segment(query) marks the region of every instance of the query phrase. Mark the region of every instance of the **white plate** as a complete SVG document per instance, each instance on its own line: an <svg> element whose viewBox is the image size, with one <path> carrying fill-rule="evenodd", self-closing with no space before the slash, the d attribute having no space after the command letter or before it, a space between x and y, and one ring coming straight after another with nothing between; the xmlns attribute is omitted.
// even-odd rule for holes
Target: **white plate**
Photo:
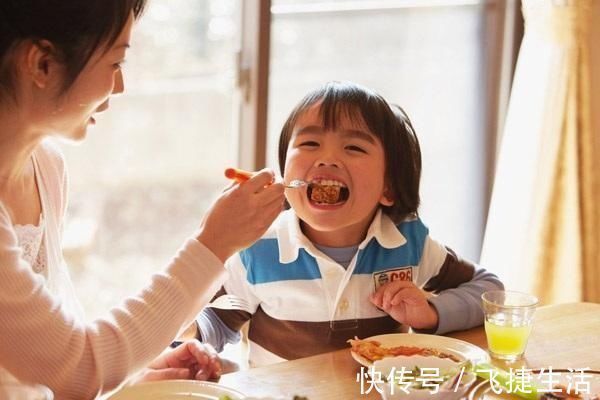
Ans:
<svg viewBox="0 0 600 400"><path fill-rule="evenodd" d="M126 387L121 390L110 397L106 400L185 400L218 400L220 396L227 395L234 400L241 400L245 398L243 394L237 391L215 383L210 382L187 380L167 380L163 381L148 382Z"/></svg>
<svg viewBox="0 0 600 400"><path fill-rule="evenodd" d="M426 347L436 349L456 356L462 361L470 360L474 364L485 362L489 362L489 356L484 350L474 345L464 341L448 337L433 335L400 333L394 334L379 335L366 338L363 340L374 340L380 342L383 347L407 346ZM351 355L357 362L366 367L371 367L374 363L352 351Z"/></svg>
<svg viewBox="0 0 600 400"><path fill-rule="evenodd" d="M522 400L522 398L512 394L504 393L496 394L491 387L489 381L483 381L472 390L469 396L469 400ZM589 392L587 392L587 385L579 387L585 393L581 393L584 400L590 399L595 395L600 396L600 371L587 371L584 375L584 382L589 382ZM553 372L560 374L556 378L557 383L567 387L571 381L572 388L575 388L577 381L581 382L581 378L577 372L561 369L553 369ZM538 384L540 388L544 389L548 388L548 384L542 382L549 379L548 375L544 376L539 374L539 370L533 370L534 378L538 380Z"/></svg>

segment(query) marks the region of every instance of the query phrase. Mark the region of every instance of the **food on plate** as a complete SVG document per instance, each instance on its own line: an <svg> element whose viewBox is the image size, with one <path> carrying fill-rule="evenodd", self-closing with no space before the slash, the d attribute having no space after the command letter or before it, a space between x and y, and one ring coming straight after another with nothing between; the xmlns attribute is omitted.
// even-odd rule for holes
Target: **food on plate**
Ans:
<svg viewBox="0 0 600 400"><path fill-rule="evenodd" d="M463 360L452 354L441 351L437 349L425 347L407 346L383 347L380 342L373 340L363 340L356 338L348 340L348 341L352 347L353 352L372 362L378 360L388 357L407 356L419 355L424 356L434 356L440 358L447 358L455 362L459 363Z"/></svg>

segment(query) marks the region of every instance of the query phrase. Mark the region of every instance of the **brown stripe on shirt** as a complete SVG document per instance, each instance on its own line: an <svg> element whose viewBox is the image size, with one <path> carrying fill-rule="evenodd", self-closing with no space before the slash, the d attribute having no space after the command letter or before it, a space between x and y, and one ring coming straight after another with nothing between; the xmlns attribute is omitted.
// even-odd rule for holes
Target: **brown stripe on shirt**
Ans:
<svg viewBox="0 0 600 400"><path fill-rule="evenodd" d="M310 322L281 320L270 317L259 307L252 317L249 330L249 339L269 351L285 359L291 360L332 351L349 347L347 340L355 337L364 338L371 336L390 333L399 333L401 325L389 316L374 318L355 320L335 321L336 330L332 330L330 322Z"/></svg>
<svg viewBox="0 0 600 400"><path fill-rule="evenodd" d="M239 331L246 322L252 318L252 314L245 311L237 310L232 310L212 308L213 312L221 319L223 323L231 329L235 331ZM223 295L228 294L223 287L214 295L213 300Z"/></svg>
<svg viewBox="0 0 600 400"><path fill-rule="evenodd" d="M463 283L468 282L473 278L475 271L475 266L471 263L458 257L452 249L446 248L448 253L445 260L440 269L439 273L433 277L425 284L424 289L431 292L438 293L444 290L457 287Z"/></svg>

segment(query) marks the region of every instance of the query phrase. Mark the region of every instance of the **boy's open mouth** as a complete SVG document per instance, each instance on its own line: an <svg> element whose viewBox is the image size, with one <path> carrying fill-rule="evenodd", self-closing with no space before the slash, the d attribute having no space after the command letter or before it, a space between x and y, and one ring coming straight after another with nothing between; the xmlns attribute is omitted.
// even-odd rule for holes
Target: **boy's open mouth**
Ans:
<svg viewBox="0 0 600 400"><path fill-rule="evenodd" d="M345 203L349 197L349 191L347 186L343 182L327 179L313 180L307 189L307 195L310 202L319 205L339 205Z"/></svg>

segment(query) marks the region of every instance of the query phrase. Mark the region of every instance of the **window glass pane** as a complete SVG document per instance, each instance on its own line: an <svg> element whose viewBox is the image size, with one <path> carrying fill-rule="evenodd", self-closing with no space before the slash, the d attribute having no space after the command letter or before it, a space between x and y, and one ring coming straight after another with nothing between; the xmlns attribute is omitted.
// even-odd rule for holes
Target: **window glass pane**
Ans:
<svg viewBox="0 0 600 400"><path fill-rule="evenodd" d="M236 0L153 0L143 17L134 29L132 44L124 67L126 94L110 100L111 108L97 118L97 125L89 131L87 139L79 146L64 146L71 179L68 225L65 234L65 252L79 296L89 316L96 316L147 282L152 272L164 267L182 243L197 227L203 212L225 184L223 169L233 163L237 156L236 141L233 131L234 55L238 43L240 2Z"/></svg>
<svg viewBox="0 0 600 400"><path fill-rule="evenodd" d="M486 143L485 122L486 102L485 83L487 74L484 62L485 20L487 9L476 1L464 2L448 1L449 6L418 7L419 2L399 1L347 2L312 2L309 6L303 1L273 0L273 13L269 106L269 165L277 166L277 139L282 125L293 106L310 90L329 80L349 80L375 89L389 101L400 105L406 110L414 125L421 144L423 159L421 215L434 237L472 260L478 260L484 219L485 167L484 151ZM361 10L351 10L355 6L361 6Z"/></svg>

